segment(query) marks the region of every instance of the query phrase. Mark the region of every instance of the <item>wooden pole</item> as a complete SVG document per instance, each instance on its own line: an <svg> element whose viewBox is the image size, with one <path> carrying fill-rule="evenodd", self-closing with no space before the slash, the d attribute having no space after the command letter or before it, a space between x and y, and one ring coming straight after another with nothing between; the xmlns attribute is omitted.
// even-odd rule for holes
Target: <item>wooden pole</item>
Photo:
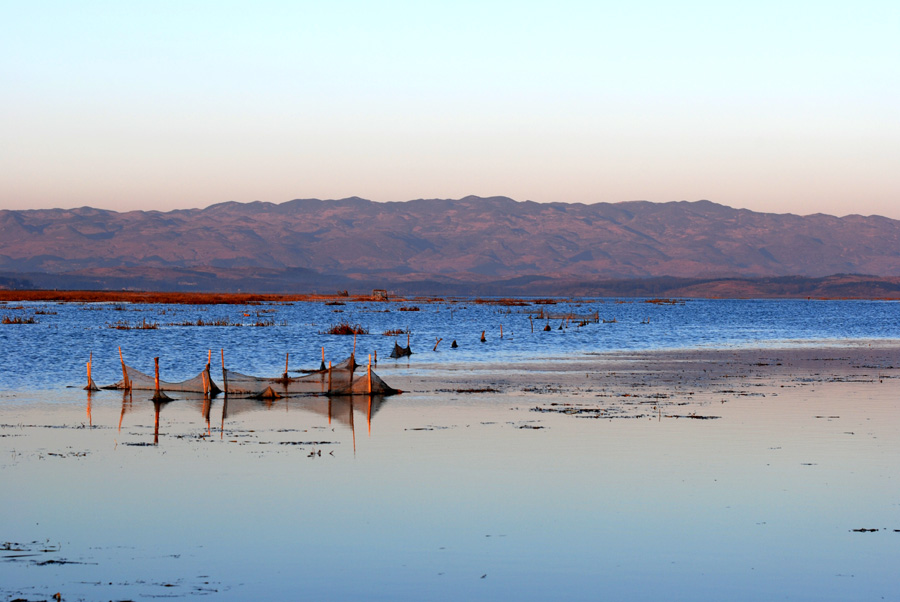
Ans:
<svg viewBox="0 0 900 602"><path fill-rule="evenodd" d="M118 349L119 352L123 375L123 385L125 390L131 390L131 385L128 376L126 367L120 345Z"/></svg>
<svg viewBox="0 0 900 602"><path fill-rule="evenodd" d="M437 351L436 350L439 344L442 340L442 338L437 338L433 351Z"/></svg>
<svg viewBox="0 0 900 602"><path fill-rule="evenodd" d="M92 378L92 350L89 356L89 360L87 363L87 384L84 390L91 391L99 390Z"/></svg>
<svg viewBox="0 0 900 602"><path fill-rule="evenodd" d="M374 362L377 366L377 350L378 349L374 350Z"/></svg>
<svg viewBox="0 0 900 602"><path fill-rule="evenodd" d="M286 357L285 368L283 378L286 380L288 377L288 369L289 357L289 353L286 353Z"/></svg>
<svg viewBox="0 0 900 602"><path fill-rule="evenodd" d="M357 336L356 333L354 333L353 348L352 357L356 358L355 357L356 343Z"/></svg>
<svg viewBox="0 0 900 602"><path fill-rule="evenodd" d="M159 365L158 363L159 357L154 357L155 369L155 376L154 380L155 386L155 398L159 398L160 394L159 373Z"/></svg>
<svg viewBox="0 0 900 602"><path fill-rule="evenodd" d="M372 357L370 353L368 359L367 381L368 387L368 395L371 396L372 392Z"/></svg>
<svg viewBox="0 0 900 602"><path fill-rule="evenodd" d="M223 383L224 391L227 397L228 389L227 376L226 372L224 354L224 348L221 348L221 357L222 367ZM224 422L224 415L223 420ZM223 411L224 414L224 408Z"/></svg>
<svg viewBox="0 0 900 602"><path fill-rule="evenodd" d="M534 333L533 318L532 316L529 316L529 319L531 327L531 332Z"/></svg>
<svg viewBox="0 0 900 602"><path fill-rule="evenodd" d="M480 342L486 342L485 333L485 331L482 331L481 336Z"/></svg>
<svg viewBox="0 0 900 602"><path fill-rule="evenodd" d="M500 325L500 337L502 340L503 336L503 328L501 323Z"/></svg>

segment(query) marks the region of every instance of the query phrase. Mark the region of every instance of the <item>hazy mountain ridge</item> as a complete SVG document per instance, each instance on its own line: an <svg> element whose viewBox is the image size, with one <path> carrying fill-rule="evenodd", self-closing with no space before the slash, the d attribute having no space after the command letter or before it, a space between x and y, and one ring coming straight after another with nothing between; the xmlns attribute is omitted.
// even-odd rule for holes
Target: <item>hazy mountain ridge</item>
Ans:
<svg viewBox="0 0 900 602"><path fill-rule="evenodd" d="M90 208L17 211L0 210L0 270L11 272L68 272L135 267L150 268L304 268L334 275L407 281L434 278L477 282L537 275L574 279L653 277L773 277L789 275L817 277L838 273L859 273L887 276L900 276L900 221L881 217L773 214L734 209L707 201L659 203L638 202L578 204L519 202L503 197L376 203L353 197L334 201L299 199L280 204L223 202L203 209L117 212Z"/></svg>

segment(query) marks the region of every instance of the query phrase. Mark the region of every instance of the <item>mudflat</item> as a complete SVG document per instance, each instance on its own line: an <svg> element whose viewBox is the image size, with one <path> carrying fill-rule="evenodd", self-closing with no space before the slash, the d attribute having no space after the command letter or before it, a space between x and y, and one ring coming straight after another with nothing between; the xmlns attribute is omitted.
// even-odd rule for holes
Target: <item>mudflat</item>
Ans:
<svg viewBox="0 0 900 602"><path fill-rule="evenodd" d="M325 599L598 599L888 599L894 594L900 527L896 495L900 446L900 344L861 340L813 347L741 348L602 353L502 363L381 362L378 373L404 394L382 399L305 397L259 400L183 395L166 404L153 404L148 395L76 390L0 392L0 505L0 593L10 599L135 599L149 597L235 599L301 596Z"/></svg>

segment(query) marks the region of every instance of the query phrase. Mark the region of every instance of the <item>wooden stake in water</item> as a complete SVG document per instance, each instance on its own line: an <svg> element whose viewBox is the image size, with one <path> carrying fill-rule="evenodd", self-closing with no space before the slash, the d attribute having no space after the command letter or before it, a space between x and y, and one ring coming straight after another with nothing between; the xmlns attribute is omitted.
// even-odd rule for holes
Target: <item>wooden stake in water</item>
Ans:
<svg viewBox="0 0 900 602"><path fill-rule="evenodd" d="M154 399L159 399L160 397L159 365L158 364L159 357L154 357L155 369L155 378L154 376L155 390Z"/></svg>
<svg viewBox="0 0 900 602"><path fill-rule="evenodd" d="M87 363L87 384L84 390L91 391L95 391L99 389L94 382L92 378L92 350L89 356L89 360Z"/></svg>
<svg viewBox="0 0 900 602"><path fill-rule="evenodd" d="M221 348L221 358L222 368L223 382L224 392L227 396L228 391L228 387L224 355L224 348ZM222 413L224 414L224 408ZM224 422L224 415L223 419Z"/></svg>
<svg viewBox="0 0 900 602"><path fill-rule="evenodd" d="M123 375L123 386L125 390L131 390L131 385L128 376L126 367L121 349L121 347L118 347L122 369Z"/></svg>
<svg viewBox="0 0 900 602"><path fill-rule="evenodd" d="M372 392L372 357L370 353L368 357L367 381L368 394L371 396Z"/></svg>
<svg viewBox="0 0 900 602"><path fill-rule="evenodd" d="M211 377L210 373L211 363L211 349L208 349L208 357L206 366L204 372L204 395L211 395Z"/></svg>
<svg viewBox="0 0 900 602"><path fill-rule="evenodd" d="M503 336L503 328L501 323L500 325L500 337L502 340Z"/></svg>
<svg viewBox="0 0 900 602"><path fill-rule="evenodd" d="M286 359L284 372L283 377L286 381L288 378L288 371L289 353L286 353Z"/></svg>

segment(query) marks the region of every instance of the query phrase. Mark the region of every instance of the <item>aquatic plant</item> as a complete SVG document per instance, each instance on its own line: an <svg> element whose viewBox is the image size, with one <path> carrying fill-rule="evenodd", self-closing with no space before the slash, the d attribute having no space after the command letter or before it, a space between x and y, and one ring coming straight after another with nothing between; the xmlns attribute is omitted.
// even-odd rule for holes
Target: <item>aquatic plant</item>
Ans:
<svg viewBox="0 0 900 602"><path fill-rule="evenodd" d="M353 325L347 322L343 322L333 325L322 334L343 335L365 335L370 334L368 330L359 324Z"/></svg>
<svg viewBox="0 0 900 602"><path fill-rule="evenodd" d="M9 317L11 316L4 315L0 323L5 324L35 324L37 323L36 319L32 316L23 317L17 316Z"/></svg>

